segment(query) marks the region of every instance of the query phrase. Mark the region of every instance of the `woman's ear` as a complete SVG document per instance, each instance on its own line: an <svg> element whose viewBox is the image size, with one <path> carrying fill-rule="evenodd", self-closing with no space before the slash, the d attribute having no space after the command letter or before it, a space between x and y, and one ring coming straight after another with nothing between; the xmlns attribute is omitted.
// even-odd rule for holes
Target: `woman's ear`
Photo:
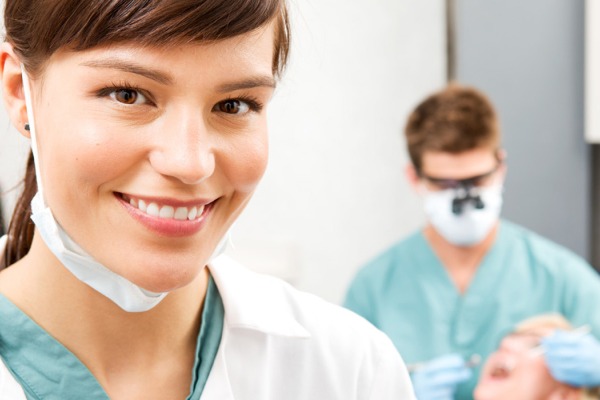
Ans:
<svg viewBox="0 0 600 400"><path fill-rule="evenodd" d="M578 388L571 387L563 384L561 385L552 392L549 397L549 400L578 400L582 398L582 389Z"/></svg>
<svg viewBox="0 0 600 400"><path fill-rule="evenodd" d="M28 121L26 104L23 87L21 64L19 57L15 53L13 47L7 42L0 44L0 71L4 104L12 123L21 134L27 137L30 137L29 131L25 129L25 125Z"/></svg>

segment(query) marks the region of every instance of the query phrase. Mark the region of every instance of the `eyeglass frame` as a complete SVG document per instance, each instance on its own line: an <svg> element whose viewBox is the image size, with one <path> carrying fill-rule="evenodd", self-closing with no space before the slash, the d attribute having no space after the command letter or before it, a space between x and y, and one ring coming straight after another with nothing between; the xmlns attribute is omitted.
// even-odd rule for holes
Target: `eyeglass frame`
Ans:
<svg viewBox="0 0 600 400"><path fill-rule="evenodd" d="M439 178L430 176L425 174L421 171L417 170L417 175L418 177L427 181L442 190L453 189L469 189L475 187L479 187L483 186L480 182L492 176L499 171L504 162L499 159L493 169L483 174L461 179Z"/></svg>

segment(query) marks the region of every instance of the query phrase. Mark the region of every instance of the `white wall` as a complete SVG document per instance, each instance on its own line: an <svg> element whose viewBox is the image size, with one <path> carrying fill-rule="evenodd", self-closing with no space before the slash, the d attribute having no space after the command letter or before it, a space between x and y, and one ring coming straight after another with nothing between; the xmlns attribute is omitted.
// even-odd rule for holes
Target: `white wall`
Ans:
<svg viewBox="0 0 600 400"><path fill-rule="evenodd" d="M600 22L600 2L593 0L585 0L585 61L585 111L584 115L585 129L585 137L588 143L595 144L600 144L600 115L597 111L600 107L600 75L598 72L600 69Z"/></svg>
<svg viewBox="0 0 600 400"><path fill-rule="evenodd" d="M591 252L598 245L590 241L594 221L592 189L593 168L591 147L584 142L584 94L590 82L584 84L584 32L585 13L583 0L568 1L558 0L513 0L495 1L461 0L456 2L456 49L456 74L459 81L476 86L489 96L499 114L504 146L507 152L508 175L506 180L502 213L504 217L530 229L590 260Z"/></svg>
<svg viewBox="0 0 600 400"><path fill-rule="evenodd" d="M445 83L445 59L444 0L291 0L293 32L293 50L291 63L270 108L271 156L267 173L252 202L233 230L234 247L229 253L250 267L283 277L299 287L336 302L341 302L347 285L357 269L378 252L419 226L424 221L420 205L405 181L403 172L407 159L401 133L405 118L411 107L426 94ZM8 123L5 114L0 114L0 186L8 189L20 178L27 144ZM12 199L4 198L11 210Z"/></svg>
<svg viewBox="0 0 600 400"><path fill-rule="evenodd" d="M408 112L428 92L445 83L445 49L444 0L295 0L292 5L293 31L292 62L270 107L271 158L267 173L253 200L233 231L234 249L231 254L255 268L271 272L287 279L297 286L335 302L341 302L350 280L358 268L376 254L420 225L424 220L420 204L404 180L404 167L408 161L401 132Z"/></svg>

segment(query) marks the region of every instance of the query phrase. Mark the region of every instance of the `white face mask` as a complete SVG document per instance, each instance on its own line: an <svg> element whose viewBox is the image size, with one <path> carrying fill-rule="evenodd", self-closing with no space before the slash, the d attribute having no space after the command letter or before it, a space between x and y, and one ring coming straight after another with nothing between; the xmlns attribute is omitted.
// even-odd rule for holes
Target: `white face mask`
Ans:
<svg viewBox="0 0 600 400"><path fill-rule="evenodd" d="M34 157L38 191L31 203L32 213L32 219L43 240L51 251L74 276L111 300L126 312L141 312L150 310L160 302L167 294L150 292L138 286L102 265L86 252L73 240L69 236L57 222L50 209L45 202L40 171L40 163L37 145L35 125L30 88L28 77L22 66L22 75L32 146L32 150ZM225 235L212 256L211 260L224 252L229 236Z"/></svg>
<svg viewBox="0 0 600 400"><path fill-rule="evenodd" d="M484 240L499 219L502 203L502 185L496 185L479 189L478 193L485 206L481 209L477 209L471 201L464 206L462 213L458 215L454 214L452 208L456 193L454 189L432 192L428 192L424 197L424 208L429 221L440 235L449 242L457 246L468 247L478 244Z"/></svg>

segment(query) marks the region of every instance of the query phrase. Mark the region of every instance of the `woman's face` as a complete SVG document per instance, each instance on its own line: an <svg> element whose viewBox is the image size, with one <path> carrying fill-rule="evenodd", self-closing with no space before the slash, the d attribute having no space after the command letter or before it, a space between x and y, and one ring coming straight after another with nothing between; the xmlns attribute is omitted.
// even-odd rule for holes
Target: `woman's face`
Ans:
<svg viewBox="0 0 600 400"><path fill-rule="evenodd" d="M267 140L266 106L272 95L275 83L272 72L274 33L270 25L256 32L210 44L190 44L159 47L143 47L132 44L121 44L79 52L60 51L51 57L40 79L32 82L35 121L45 199L58 222L77 243L108 268L146 289L158 292L173 290L190 282L200 271L220 240L248 202L266 168L268 147Z"/></svg>
<svg viewBox="0 0 600 400"><path fill-rule="evenodd" d="M531 332L510 334L503 339L497 351L490 355L484 367L474 394L475 400L499 400L503 399L520 400L538 400L561 399L565 393L569 393L572 389L554 380L547 369L544 357L539 347L541 338L551 333L551 329L542 328Z"/></svg>

